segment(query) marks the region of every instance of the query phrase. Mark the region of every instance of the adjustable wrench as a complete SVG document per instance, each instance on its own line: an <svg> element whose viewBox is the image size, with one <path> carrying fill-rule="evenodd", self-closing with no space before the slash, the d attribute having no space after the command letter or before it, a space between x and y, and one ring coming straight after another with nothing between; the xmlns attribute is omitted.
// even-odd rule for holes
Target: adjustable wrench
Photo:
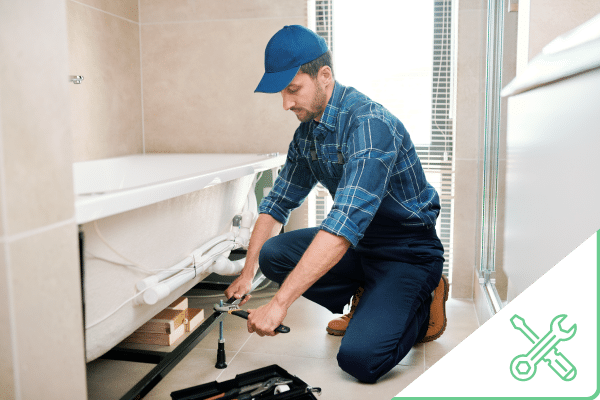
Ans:
<svg viewBox="0 0 600 400"><path fill-rule="evenodd" d="M559 342L571 339L576 333L577 326L574 324L567 330L563 330L560 323L568 317L564 314L556 316L552 321L550 330L542 339L538 340L532 349L526 354L521 354L513 359L510 366L512 375L517 379L523 381L529 380L535 375L537 368L537 364L548 355L551 351L555 350L556 346Z"/></svg>
<svg viewBox="0 0 600 400"><path fill-rule="evenodd" d="M240 309L238 304L244 299L245 295L241 298L236 300L233 296L225 303L221 306L218 304L214 304L214 310L220 312L224 312L241 317L241 318L248 319L248 312ZM286 333L290 332L290 328L283 325L279 325L275 330L275 332L282 333Z"/></svg>

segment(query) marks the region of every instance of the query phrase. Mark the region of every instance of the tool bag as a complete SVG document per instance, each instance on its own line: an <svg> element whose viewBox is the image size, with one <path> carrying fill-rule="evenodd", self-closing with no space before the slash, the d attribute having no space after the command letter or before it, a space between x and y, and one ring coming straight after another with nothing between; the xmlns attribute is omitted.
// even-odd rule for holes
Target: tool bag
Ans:
<svg viewBox="0 0 600 400"><path fill-rule="evenodd" d="M303 381L277 365L272 365L238 375L237 374L236 378L222 382L213 381L208 383L176 391L171 393L171 400L202 400L213 399L217 400L221 399L225 400L232 399L244 398L260 400L295 400L316 399L314 393L320 394L321 389L309 386ZM248 397L250 393L244 393L232 396L222 396L237 388L241 388L267 381L272 378L283 378L293 381L287 384L290 390L275 394L275 387L273 387L255 397Z"/></svg>

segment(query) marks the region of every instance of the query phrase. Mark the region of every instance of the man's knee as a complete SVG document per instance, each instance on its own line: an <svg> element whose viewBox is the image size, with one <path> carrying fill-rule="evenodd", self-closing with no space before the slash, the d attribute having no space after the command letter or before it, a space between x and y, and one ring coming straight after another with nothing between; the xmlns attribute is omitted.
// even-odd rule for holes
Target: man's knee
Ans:
<svg viewBox="0 0 600 400"><path fill-rule="evenodd" d="M279 251L279 247L275 242L274 238L270 238L263 245L259 254L259 265L262 272L267 278L278 283L282 283L288 272L281 267L281 263L278 259Z"/></svg>
<svg viewBox="0 0 600 400"><path fill-rule="evenodd" d="M375 355L372 349L369 349L363 346L343 346L342 344L337 356L338 364L340 368L360 381L366 383L375 383L381 375L380 369L381 363Z"/></svg>

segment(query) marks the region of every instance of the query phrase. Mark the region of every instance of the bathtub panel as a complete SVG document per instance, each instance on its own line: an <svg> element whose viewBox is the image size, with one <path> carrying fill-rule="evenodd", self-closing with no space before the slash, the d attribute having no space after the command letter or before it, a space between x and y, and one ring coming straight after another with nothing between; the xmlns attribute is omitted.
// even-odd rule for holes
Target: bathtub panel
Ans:
<svg viewBox="0 0 600 400"><path fill-rule="evenodd" d="M241 213L254 176L248 176L182 196L97 221L98 229L109 245L128 259L146 268L153 269L167 268L186 258L192 251L211 239L230 230L233 215ZM93 223L83 224L86 246L85 273L86 322L88 326L103 318L136 293L135 283L149 275L136 269L119 266L93 257L98 257L127 263L99 238ZM93 360L117 344L153 316L200 281L207 274L202 274L163 300L152 306L145 305L135 306L129 303L105 321L91 328L86 329L87 361ZM209 315L212 310L204 310Z"/></svg>

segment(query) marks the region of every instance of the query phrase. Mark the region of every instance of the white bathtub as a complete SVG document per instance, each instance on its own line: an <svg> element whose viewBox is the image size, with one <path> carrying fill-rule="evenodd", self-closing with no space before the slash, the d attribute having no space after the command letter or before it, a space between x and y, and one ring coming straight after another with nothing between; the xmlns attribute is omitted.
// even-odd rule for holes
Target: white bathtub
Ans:
<svg viewBox="0 0 600 400"><path fill-rule="evenodd" d="M135 155L106 159L74 163L73 167L74 187L76 198L76 221L81 224L145 206L186 194L220 183L229 181L283 165L286 156L275 153L270 155L244 154L155 154Z"/></svg>
<svg viewBox="0 0 600 400"><path fill-rule="evenodd" d="M197 277L154 305L137 305L127 300L138 294L135 284L150 274L115 263L127 264L131 261L151 271L167 268L181 261L202 244L230 230L232 218L243 211L256 174L262 171L279 168L286 161L283 155L227 154L150 154L74 163L74 176L76 219L85 236L84 286L86 321L86 356L88 361L97 358L119 343L136 329L208 275L200 272Z"/></svg>

